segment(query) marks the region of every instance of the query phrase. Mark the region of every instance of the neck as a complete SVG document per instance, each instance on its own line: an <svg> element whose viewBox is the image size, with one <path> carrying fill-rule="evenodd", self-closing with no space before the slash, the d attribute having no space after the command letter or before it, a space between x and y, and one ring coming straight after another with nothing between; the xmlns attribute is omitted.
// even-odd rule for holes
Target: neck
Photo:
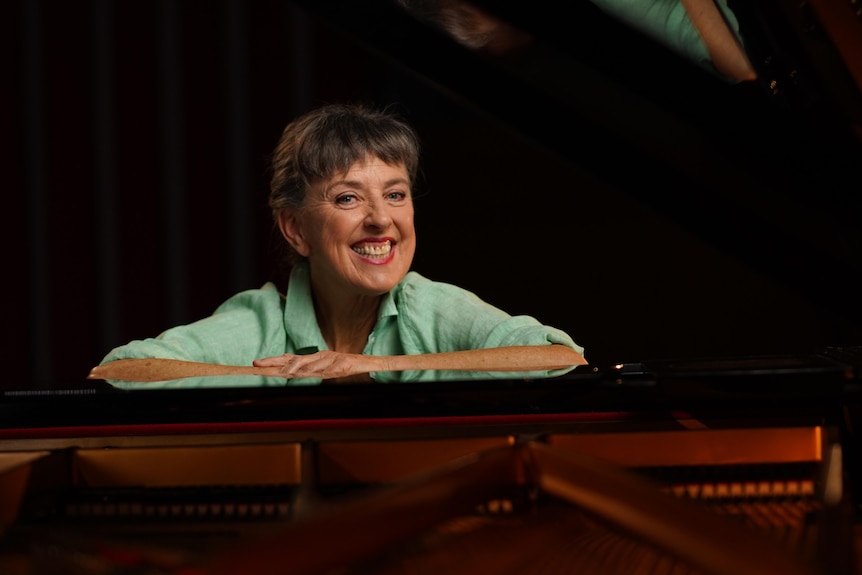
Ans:
<svg viewBox="0 0 862 575"><path fill-rule="evenodd" d="M339 301L335 302L314 296L315 310L318 324L329 349L338 352L360 354L364 350L368 337L376 322L381 296L365 296L353 298L349 301Z"/></svg>

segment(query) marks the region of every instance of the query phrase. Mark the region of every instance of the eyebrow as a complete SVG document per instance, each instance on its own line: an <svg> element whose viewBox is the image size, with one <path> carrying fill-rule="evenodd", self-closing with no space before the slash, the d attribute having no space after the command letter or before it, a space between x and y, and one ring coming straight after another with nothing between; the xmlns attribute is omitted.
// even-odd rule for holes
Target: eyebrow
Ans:
<svg viewBox="0 0 862 575"><path fill-rule="evenodd" d="M364 185L358 180L342 179L337 181L332 182L330 186L326 187L328 191L340 185L344 185L349 187L360 188ZM390 187L399 184L406 184L409 188L410 182L407 178L395 178L385 181L383 187Z"/></svg>

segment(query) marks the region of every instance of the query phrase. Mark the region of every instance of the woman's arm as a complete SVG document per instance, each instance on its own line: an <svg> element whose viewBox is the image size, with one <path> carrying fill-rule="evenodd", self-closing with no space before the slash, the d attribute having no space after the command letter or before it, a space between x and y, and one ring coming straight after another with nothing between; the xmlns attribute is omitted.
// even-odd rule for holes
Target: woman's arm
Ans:
<svg viewBox="0 0 862 575"><path fill-rule="evenodd" d="M195 377L258 375L269 377L339 379L352 378L380 371L449 370L493 372L517 372L560 369L588 363L580 353L563 345L553 344L541 346L517 346L415 355L379 356L341 353L327 350L307 355L285 354L253 361L253 366L239 366L156 358L131 358L112 361L93 368L87 379L105 379L121 381L147 382L164 381Z"/></svg>
<svg viewBox="0 0 862 575"><path fill-rule="evenodd" d="M334 379L375 372L445 370L496 372L517 372L561 369L587 363L583 355L564 345L553 344L538 346L514 346L436 353L388 356L379 356L343 353L326 350L307 355L287 354L253 361L255 367L279 367L278 375L290 378L318 377L322 379Z"/></svg>

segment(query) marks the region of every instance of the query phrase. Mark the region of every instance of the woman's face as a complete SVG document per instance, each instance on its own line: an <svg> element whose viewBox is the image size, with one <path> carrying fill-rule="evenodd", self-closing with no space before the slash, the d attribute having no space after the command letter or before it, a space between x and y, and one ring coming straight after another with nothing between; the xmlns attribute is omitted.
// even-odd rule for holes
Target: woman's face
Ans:
<svg viewBox="0 0 862 575"><path fill-rule="evenodd" d="M392 289L409 271L415 252L414 208L408 174L404 165L390 165L376 158L369 158L363 162L357 162L346 172L314 186L308 191L303 207L298 210L284 209L279 219L283 234L297 251L309 260L313 285L332 294L365 295L381 295Z"/></svg>

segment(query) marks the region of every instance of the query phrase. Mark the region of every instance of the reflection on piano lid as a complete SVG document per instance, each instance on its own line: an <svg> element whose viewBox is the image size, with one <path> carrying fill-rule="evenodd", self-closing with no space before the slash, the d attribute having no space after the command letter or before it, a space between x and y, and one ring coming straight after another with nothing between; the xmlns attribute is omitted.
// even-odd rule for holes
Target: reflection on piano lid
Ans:
<svg viewBox="0 0 862 575"><path fill-rule="evenodd" d="M467 49L438 28L411 16L394 1L295 0L300 6L356 40L357 45L423 80L460 103L494 119L610 183L743 262L765 272L837 315L862 324L856 277L862 276L859 229L855 219L862 205L859 159L862 155L862 84L860 71L862 24L848 1L729 1L758 79L735 84L726 82L590 2L560 3L549 0L475 0L471 3L529 35L531 43L501 55Z"/></svg>

